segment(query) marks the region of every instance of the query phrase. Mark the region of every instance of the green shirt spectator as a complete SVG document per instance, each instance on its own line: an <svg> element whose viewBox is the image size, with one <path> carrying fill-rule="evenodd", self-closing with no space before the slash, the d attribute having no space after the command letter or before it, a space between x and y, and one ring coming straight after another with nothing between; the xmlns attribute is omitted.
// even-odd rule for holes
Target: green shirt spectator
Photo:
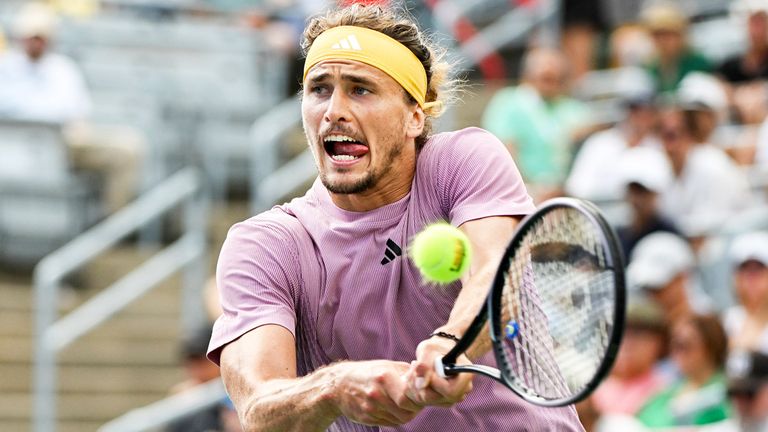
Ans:
<svg viewBox="0 0 768 432"><path fill-rule="evenodd" d="M517 164L527 182L552 185L558 185L562 183L567 173L571 158L570 146L573 132L585 125L587 121L587 110L583 104L571 98L560 96L550 100L544 100L532 86L525 84L515 87L505 88L496 93L487 107L483 116L483 127L496 135L504 142L512 147Z"/></svg>
<svg viewBox="0 0 768 432"><path fill-rule="evenodd" d="M640 21L652 37L656 52L656 58L646 67L656 82L658 92L668 92L676 90L680 82L686 74L693 71L710 72L713 68L710 62L701 54L691 49L688 43L687 38L689 20L678 3L669 1L660 1L652 3L641 12Z"/></svg>
<svg viewBox="0 0 768 432"><path fill-rule="evenodd" d="M647 69L653 78L657 86L658 92L670 92L675 91L682 80L688 73L696 71L705 72L709 72L713 69L709 60L701 54L692 50L687 50L678 58L676 63L663 65L659 60L657 60L648 65Z"/></svg>
<svg viewBox="0 0 768 432"><path fill-rule="evenodd" d="M723 373L717 373L702 387L693 392L684 392L686 382L681 381L651 398L638 412L637 417L643 424L649 427L667 427L701 425L715 423L731 417L731 408L726 396L726 382Z"/></svg>

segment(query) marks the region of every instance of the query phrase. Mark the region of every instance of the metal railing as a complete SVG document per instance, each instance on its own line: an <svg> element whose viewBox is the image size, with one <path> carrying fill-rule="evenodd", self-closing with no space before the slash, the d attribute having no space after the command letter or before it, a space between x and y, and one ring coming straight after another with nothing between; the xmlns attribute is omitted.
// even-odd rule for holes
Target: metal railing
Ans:
<svg viewBox="0 0 768 432"><path fill-rule="evenodd" d="M141 432L155 429L168 424L185 416L207 408L221 402L226 396L224 385L219 378L206 383L200 384L188 390L129 412L99 427L98 432Z"/></svg>
<svg viewBox="0 0 768 432"><path fill-rule="evenodd" d="M280 140L282 136L301 122L300 95L285 100L257 119L254 123L251 130L251 137L254 144L251 149L251 177L250 181L251 207L253 214L263 211L267 205L273 204L261 196L262 191L261 184L277 172L286 168L280 168L278 159ZM278 185L274 193L276 194L289 192L288 186ZM295 177L307 177L301 173Z"/></svg>
<svg viewBox="0 0 768 432"><path fill-rule="evenodd" d="M38 432L51 432L56 431L57 353L151 290L161 281L183 269L182 322L185 329L191 329L204 314L201 292L205 274L207 204L203 194L200 176L195 169L188 168L178 172L121 210L40 261L34 271L34 302L36 310L35 360L33 381L34 401L33 431ZM179 239L156 254L141 265L62 318L56 319L60 285L64 278L154 219L180 205L183 211L183 233Z"/></svg>

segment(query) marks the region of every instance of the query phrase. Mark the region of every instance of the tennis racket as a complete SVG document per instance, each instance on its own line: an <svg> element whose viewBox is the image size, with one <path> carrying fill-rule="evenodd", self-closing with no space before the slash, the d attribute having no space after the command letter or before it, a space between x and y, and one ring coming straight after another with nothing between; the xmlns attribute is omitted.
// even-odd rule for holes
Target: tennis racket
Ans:
<svg viewBox="0 0 768 432"><path fill-rule="evenodd" d="M541 406L563 406L579 401L591 393L610 370L616 355L624 325L625 299L624 264L615 234L598 209L587 201L568 198L557 198L545 202L538 210L521 221L502 259L486 302L466 333L449 353L436 360L435 371L444 377L464 372L483 374L499 381L525 400ZM482 365L456 365L456 359L471 346L486 324L490 320L489 330L498 369Z"/></svg>

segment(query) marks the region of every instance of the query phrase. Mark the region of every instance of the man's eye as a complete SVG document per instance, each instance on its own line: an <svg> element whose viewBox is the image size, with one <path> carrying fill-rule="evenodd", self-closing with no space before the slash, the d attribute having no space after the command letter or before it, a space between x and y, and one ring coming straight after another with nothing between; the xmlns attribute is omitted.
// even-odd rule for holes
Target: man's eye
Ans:
<svg viewBox="0 0 768 432"><path fill-rule="evenodd" d="M365 95L370 93L370 90L366 89L368 88L360 87L355 87L353 91L355 95Z"/></svg>
<svg viewBox="0 0 768 432"><path fill-rule="evenodd" d="M322 94L326 92L327 92L327 86L321 85L318 85L310 87L310 92L316 94Z"/></svg>

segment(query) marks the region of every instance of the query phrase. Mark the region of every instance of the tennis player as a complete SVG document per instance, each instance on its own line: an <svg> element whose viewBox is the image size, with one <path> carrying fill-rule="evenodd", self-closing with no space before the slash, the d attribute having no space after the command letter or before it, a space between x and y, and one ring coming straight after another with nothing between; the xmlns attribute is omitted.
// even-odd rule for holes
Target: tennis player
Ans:
<svg viewBox="0 0 768 432"><path fill-rule="evenodd" d="M527 404L496 381L464 374L450 379L439 378L433 369L433 360L449 351L481 308L501 257L519 218L535 209L508 151L496 137L478 128L430 135L430 123L445 104L448 66L413 22L396 11L368 6L351 6L311 19L302 37L305 53L302 108L304 130L320 175L306 195L233 226L221 251L216 275L224 314L216 321L208 357L220 365L224 381L246 431L583 431L573 408L542 408ZM426 285L406 255L410 241L425 225L444 219L466 232L476 252L471 267L461 281L442 287ZM494 364L490 354L471 353L459 361Z"/></svg>

